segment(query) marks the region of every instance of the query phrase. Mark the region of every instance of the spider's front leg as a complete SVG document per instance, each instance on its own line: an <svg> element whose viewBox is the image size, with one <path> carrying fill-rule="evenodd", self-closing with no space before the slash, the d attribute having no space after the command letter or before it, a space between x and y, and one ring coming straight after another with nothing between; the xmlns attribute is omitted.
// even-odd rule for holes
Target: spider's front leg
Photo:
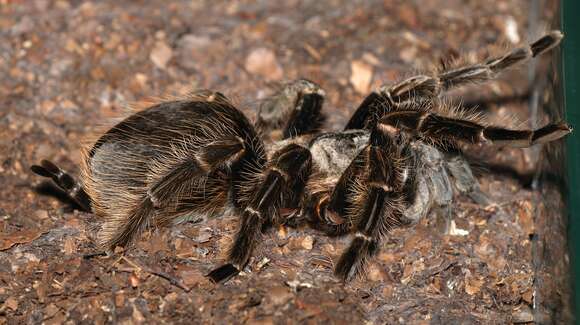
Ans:
<svg viewBox="0 0 580 325"><path fill-rule="evenodd" d="M456 118L444 116L430 112L430 110L419 111L411 107L386 114L379 120L379 124L383 127L399 128L414 134L425 140L437 143L449 143L464 142L474 144L491 144L508 145L514 147L527 147L538 144L554 141L563 137L571 132L572 128L564 122L553 123L534 130L515 130L487 125L479 121L475 117Z"/></svg>
<svg viewBox="0 0 580 325"><path fill-rule="evenodd" d="M281 203L287 200L293 200L293 196L300 195L311 169L311 155L309 150L296 144L289 144L274 154L269 165L262 174L249 202L242 212L240 226L228 255L228 263L210 272L208 276L213 282L218 283L226 281L241 271L248 262L253 250L259 239L260 233L264 225L280 223L277 210Z"/></svg>
<svg viewBox="0 0 580 325"><path fill-rule="evenodd" d="M325 117L321 112L324 100L325 92L314 82L304 79L299 79L286 84L277 92L268 98L260 105L256 125L264 131L271 132L272 138L286 139L319 131L324 123Z"/></svg>
<svg viewBox="0 0 580 325"><path fill-rule="evenodd" d="M446 166L453 177L455 186L459 192L466 195L478 204L485 207L494 204L481 189L479 184L464 156L458 155L448 155L446 158Z"/></svg>
<svg viewBox="0 0 580 325"><path fill-rule="evenodd" d="M493 79L501 72L525 61L547 52L558 45L563 38L563 34L559 31L551 31L533 43L523 47L516 48L498 57L487 59L480 63L452 68L444 66L442 70L432 75L419 75L408 78L393 85L385 85L368 95L359 106L347 124L344 130L355 129L367 129L372 128L383 114L396 110L404 103L418 99L430 101L451 88L457 87L472 83L483 82Z"/></svg>
<svg viewBox="0 0 580 325"><path fill-rule="evenodd" d="M335 268L335 275L344 281L348 281L352 279L363 271L366 260L376 254L380 247L382 237L393 227L401 224L401 217L404 207L404 193L403 189L408 175L405 153L406 145L395 128L374 128L370 135L369 144L362 152L365 162L365 170L361 173L353 173L349 174L350 183L355 184L347 190L348 201L352 202L352 207L348 209L346 217L352 221L355 238L341 256ZM355 158L353 164L361 164Z"/></svg>
<svg viewBox="0 0 580 325"><path fill-rule="evenodd" d="M326 189L319 194L313 194L307 203L307 210L310 211L308 222L312 228L322 231L330 236L339 236L347 234L352 229L352 218L350 218L350 212L356 209L352 194L353 190L357 188L359 178L363 175L366 167L368 153L363 149L351 162L341 175L339 179L336 183L332 191L329 195Z"/></svg>

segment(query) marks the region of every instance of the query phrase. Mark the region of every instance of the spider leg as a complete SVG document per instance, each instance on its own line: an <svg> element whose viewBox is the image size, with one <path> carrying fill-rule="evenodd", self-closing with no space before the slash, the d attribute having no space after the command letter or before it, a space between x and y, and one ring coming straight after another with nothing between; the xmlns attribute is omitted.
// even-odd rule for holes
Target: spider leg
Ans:
<svg viewBox="0 0 580 325"><path fill-rule="evenodd" d="M240 225L232 246L229 252L228 263L213 270L207 275L213 282L218 283L224 282L239 273L248 262L254 248L259 239L262 228L266 223L279 223L276 219L277 209L282 199L286 196L292 196L294 191L300 186L296 183L303 185L311 167L311 155L309 150L296 144L289 144L274 154L271 165L263 172L263 177L254 190L254 194L242 212Z"/></svg>
<svg viewBox="0 0 580 325"><path fill-rule="evenodd" d="M454 155L446 160L446 166L453 178L455 186L461 194L467 195L472 200L480 206L485 207L495 206L495 215L505 219L509 218L506 212L502 207L498 205L485 193L481 189L478 181L473 174L469 164L463 156L459 155Z"/></svg>
<svg viewBox="0 0 580 325"><path fill-rule="evenodd" d="M309 226L324 233L329 236L341 236L346 234L351 231L352 227L353 211L357 209L357 202L353 198L355 193L361 191L360 180L367 168L367 160L368 153L366 149L359 152L342 173L337 182L333 184L332 191L325 190L312 194L306 203L305 209Z"/></svg>
<svg viewBox="0 0 580 325"><path fill-rule="evenodd" d="M438 223L442 229L444 234L448 234L451 226L453 202L453 187L452 183L453 179L448 169L444 155L435 147L416 140L411 145L414 149L413 153L420 162L420 168L416 160L411 161L410 175L404 187L406 195L405 208L402 219L408 223L415 222L426 216L433 206L436 212Z"/></svg>
<svg viewBox="0 0 580 325"><path fill-rule="evenodd" d="M344 130L359 129L365 129L372 128L382 113L393 110L395 106L389 103L388 99L380 90L374 91L363 100L363 101L355 111L345 126Z"/></svg>
<svg viewBox="0 0 580 325"><path fill-rule="evenodd" d="M147 193L140 198L139 202L129 211L128 216L120 226L116 223L104 224L102 231L103 236L102 245L109 249L113 249L117 246L127 246L139 232L143 230L153 218L158 209L165 207L166 202L179 191L180 187L186 182L206 175L221 166L230 165L236 161L246 149L243 140L238 138L232 138L212 142L201 148L197 154L187 157L173 166L168 172L155 180L148 187Z"/></svg>
<svg viewBox="0 0 580 325"><path fill-rule="evenodd" d="M367 159L367 171L359 177L359 185L353 194L355 198L356 208L352 210L356 233L354 238L348 248L342 254L335 268L335 275L344 281L348 281L363 271L366 260L378 252L381 240L385 233L395 226L400 224L403 207L404 194L401 192L405 181L404 159L401 155L401 146L394 142L392 135L376 128L372 131L369 141L369 145L363 151Z"/></svg>
<svg viewBox="0 0 580 325"><path fill-rule="evenodd" d="M346 214L347 212L338 213L334 211L329 210L328 202L328 195L324 193L321 195L313 195L306 203L305 209L309 212L307 220L308 225L312 228L321 231L329 236L341 236L347 234L351 229L352 225ZM343 204L337 207L342 211L346 209L344 209L349 202L343 200ZM345 186L337 184L335 188L336 191L341 191ZM343 197L349 192L344 191Z"/></svg>
<svg viewBox="0 0 580 325"><path fill-rule="evenodd" d="M272 96L264 101L260 107L258 114L257 125L260 129L268 131L278 130L282 132L281 137L285 139L319 131L324 123L325 117L321 112L325 94L323 90L315 83L305 79L299 79L285 85L284 87Z"/></svg>
<svg viewBox="0 0 580 325"><path fill-rule="evenodd" d="M349 216L351 211L354 207L353 200L350 199L354 190L356 191L358 180L365 171L367 151L363 150L355 157L347 168L342 174L329 197L317 201L310 223L316 229L323 231L328 235L333 236L338 236L346 234L352 226Z"/></svg>
<svg viewBox="0 0 580 325"><path fill-rule="evenodd" d="M317 93L311 93L309 94L303 94L300 99L300 101L296 106L283 130L283 138L285 139L319 131L323 124L324 120L321 110L324 98L323 96Z"/></svg>
<svg viewBox="0 0 580 325"><path fill-rule="evenodd" d="M379 127L384 128L404 129L417 134L421 137L430 141L443 143L460 141L475 144L490 144L509 145L515 147L527 147L541 143L545 143L559 139L571 132L572 128L564 122L549 124L534 130L514 130L492 126L487 126L468 118L462 119L446 117L427 111L410 110L401 110L385 114L379 121Z"/></svg>
<svg viewBox="0 0 580 325"><path fill-rule="evenodd" d="M91 212L91 206L90 199L80 183L76 179L53 163L47 160L42 160L40 165L31 165L31 171L40 176L51 178L56 185L65 192L67 196L71 201L76 203L81 210L87 212Z"/></svg>
<svg viewBox="0 0 580 325"><path fill-rule="evenodd" d="M207 175L216 168L225 164L231 164L239 159L241 155L245 152L245 145L242 139L238 138L232 138L215 141L203 147L194 159L187 159L174 166L172 170L168 173L160 180L150 185L148 192L148 196L155 200L156 206L167 201L178 192L183 181L195 178L201 175Z"/></svg>
<svg viewBox="0 0 580 325"><path fill-rule="evenodd" d="M454 180L454 185L461 194L464 194L471 198L477 204L485 207L491 205L492 203L491 199L481 190L479 183L473 174L471 169L468 163L462 155L454 155L445 160L447 169L451 174Z"/></svg>
<svg viewBox="0 0 580 325"><path fill-rule="evenodd" d="M427 175L428 187L430 188L432 199L437 211L437 216L439 227L444 234L449 234L452 218L453 196L453 187L451 182L451 178L447 170L443 158L432 166L426 167L428 169L426 173Z"/></svg>
<svg viewBox="0 0 580 325"><path fill-rule="evenodd" d="M344 130L355 129L372 128L380 116L388 112L397 110L399 105L414 98L429 99L438 97L441 93L453 88L476 82L484 82L495 78L498 73L524 61L542 54L557 46L563 37L561 31L552 31L526 47L516 48L499 57L488 59L479 64L469 65L443 71L434 75L420 75L411 77L391 86L383 86L366 97L357 109L347 124Z"/></svg>

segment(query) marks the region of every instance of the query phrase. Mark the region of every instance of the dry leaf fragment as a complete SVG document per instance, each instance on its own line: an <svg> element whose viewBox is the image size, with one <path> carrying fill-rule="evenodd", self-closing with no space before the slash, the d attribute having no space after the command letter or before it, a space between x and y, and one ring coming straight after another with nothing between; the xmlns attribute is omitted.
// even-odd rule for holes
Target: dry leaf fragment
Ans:
<svg viewBox="0 0 580 325"><path fill-rule="evenodd" d="M470 295L474 295L480 292L482 286L485 282L485 280L483 279L478 279L474 277L466 277L465 280L465 292Z"/></svg>
<svg viewBox="0 0 580 325"><path fill-rule="evenodd" d="M302 240L301 244L302 248L306 249L307 250L311 250L313 247L314 239L312 236L308 235Z"/></svg>
<svg viewBox="0 0 580 325"><path fill-rule="evenodd" d="M376 282L379 281L384 281L385 277L382 271L378 265L374 263L372 263L368 266L368 270L367 275L368 280Z"/></svg>
<svg viewBox="0 0 580 325"><path fill-rule="evenodd" d="M354 88L357 92L362 94L366 94L370 91L370 87L373 74L372 66L363 61L359 60L355 60L351 62L351 71L350 82Z"/></svg>
<svg viewBox="0 0 580 325"><path fill-rule="evenodd" d="M124 307L126 298L123 292L121 291L122 292L118 292L115 296L115 306L118 308Z"/></svg>
<svg viewBox="0 0 580 325"><path fill-rule="evenodd" d="M403 269L403 274L400 281L401 281L401 283L405 285L409 283L413 275L413 268L411 263L407 264L406 263L404 270Z"/></svg>
<svg viewBox="0 0 580 325"><path fill-rule="evenodd" d="M14 311L16 311L18 308L18 302L16 298L14 297L10 297L4 302L4 306Z"/></svg>
<svg viewBox="0 0 580 325"><path fill-rule="evenodd" d="M321 305L320 303L309 303L301 299L297 299L296 302L296 307L303 310L305 314L305 317L314 317L324 312L324 310Z"/></svg>
<svg viewBox="0 0 580 325"><path fill-rule="evenodd" d="M45 307L44 309L44 313L45 317L43 318L48 319L54 317L60 310L60 308L54 304L52 303Z"/></svg>
<svg viewBox="0 0 580 325"><path fill-rule="evenodd" d="M412 5L408 4L402 4L398 9L397 16L405 26L412 28L416 28L418 25L419 19L417 16L417 11Z"/></svg>
<svg viewBox="0 0 580 325"><path fill-rule="evenodd" d="M281 239L286 239L288 235L288 233L286 227L282 226L281 225L278 229L277 234L278 238Z"/></svg>
<svg viewBox="0 0 580 325"><path fill-rule="evenodd" d="M288 290L287 288L283 287L274 287L269 290L269 295L270 299L274 305L282 305L289 301L293 297L293 293Z"/></svg>
<svg viewBox="0 0 580 325"><path fill-rule="evenodd" d="M521 38L518 31L518 24L514 18L513 16L509 16L504 20L505 24L505 34L507 39L513 44L518 44L521 40Z"/></svg>
<svg viewBox="0 0 580 325"><path fill-rule="evenodd" d="M277 60L275 53L271 50L266 48L257 48L252 51L247 57L245 63L245 67L248 72L259 75L263 77L268 80L280 80L283 76L283 71Z"/></svg>
<svg viewBox="0 0 580 325"><path fill-rule="evenodd" d="M21 244L28 243L36 239L46 232L43 231L29 230L24 230L16 232L9 234L3 235L0 239L0 251L6 250L17 244Z"/></svg>
<svg viewBox="0 0 580 325"><path fill-rule="evenodd" d="M150 54L150 58L154 65L160 69L164 70L167 64L173 55L173 51L166 43L162 41L157 41L153 49Z"/></svg>
<svg viewBox="0 0 580 325"><path fill-rule="evenodd" d="M394 291L393 286L387 285L382 290L382 294L384 298L388 298L392 297Z"/></svg>
<svg viewBox="0 0 580 325"><path fill-rule="evenodd" d="M143 314L138 309L136 305L133 305L133 309L132 318L135 323L140 324L145 322L146 320Z"/></svg>
<svg viewBox="0 0 580 325"><path fill-rule="evenodd" d="M190 288L202 282L206 281L206 279L202 273L198 270L194 269L189 269L191 270L186 270L182 271L179 275L184 285Z"/></svg>
<svg viewBox="0 0 580 325"><path fill-rule="evenodd" d="M408 46L410 47L406 47L400 51L399 56L405 63L410 63L416 59L418 51L417 47L413 46Z"/></svg>
<svg viewBox="0 0 580 325"><path fill-rule="evenodd" d="M68 255L70 255L76 252L76 242L74 238L69 238L66 238L63 249L65 254Z"/></svg>
<svg viewBox="0 0 580 325"><path fill-rule="evenodd" d="M465 236L469 234L469 231L464 229L457 228L456 224L454 220L451 220L449 232L449 235L454 236Z"/></svg>
<svg viewBox="0 0 580 325"><path fill-rule="evenodd" d="M204 228L200 229L198 236L195 238L193 239L198 243L204 243L210 241L213 235L213 232L211 228L205 227L207 228Z"/></svg>
<svg viewBox="0 0 580 325"><path fill-rule="evenodd" d="M533 303L533 291L530 289L528 289L522 294L522 298L526 303L531 304Z"/></svg>
<svg viewBox="0 0 580 325"><path fill-rule="evenodd" d="M168 302L175 302L177 300L178 296L179 295L175 292L171 292L165 296L164 300Z"/></svg>
<svg viewBox="0 0 580 325"><path fill-rule="evenodd" d="M270 259L266 257L264 257L261 261L257 263L256 268L258 270L260 270L270 262Z"/></svg>
<svg viewBox="0 0 580 325"><path fill-rule="evenodd" d="M293 280L291 281L286 281L285 284L292 288L294 292L296 292L303 288L311 288L314 286L310 283L305 282L301 282L298 280Z"/></svg>
<svg viewBox="0 0 580 325"><path fill-rule="evenodd" d="M134 288L138 287L139 283L139 280L137 276L133 273L129 276L129 281L131 286Z"/></svg>
<svg viewBox="0 0 580 325"><path fill-rule="evenodd" d="M44 210L39 210L35 212L35 216L39 219L44 220L49 218L49 216L48 211ZM42 105L44 111L45 105L48 105L47 111L51 111L54 108L55 104L51 102L50 103L52 104L46 104L46 100Z"/></svg>
<svg viewBox="0 0 580 325"><path fill-rule="evenodd" d="M536 232L535 226L533 218L533 215L535 211L530 201L524 201L519 204L518 208L519 208L516 215L518 224L520 225L527 234L532 234Z"/></svg>

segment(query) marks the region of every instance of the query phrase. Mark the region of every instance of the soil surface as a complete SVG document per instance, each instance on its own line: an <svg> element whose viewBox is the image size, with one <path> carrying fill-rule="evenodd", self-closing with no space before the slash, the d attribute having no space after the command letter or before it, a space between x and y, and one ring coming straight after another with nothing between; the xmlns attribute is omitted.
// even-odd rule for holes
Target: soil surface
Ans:
<svg viewBox="0 0 580 325"><path fill-rule="evenodd" d="M530 0L484 1L444 0L414 1L242 1L233 3L210 1L26 1L0 0L0 257L0 324L35 323L307 323L370 324L399 323L528 323L550 317L535 309L538 295L534 287L538 277L533 244L543 204L536 204L543 194L529 187L538 156L537 149L464 148L474 161L483 190L497 204L482 207L465 198L457 196L454 214L456 229L451 235L442 235L434 215L413 226L394 230L370 264L367 276L344 285L333 277L332 266L351 238L329 238L313 230L281 228L266 233L246 271L224 285L214 285L203 276L222 261L237 226L237 217L230 215L200 224L188 224L147 232L134 248L109 256L82 257L96 251L94 235L99 222L94 215L73 211L57 200L36 193L42 180L30 172L28 167L46 157L77 175L82 141L103 121L123 114L129 104L153 97L182 94L197 87L222 91L253 119L259 102L283 81L304 77L319 83L326 91L327 129L340 130L369 90L438 66L440 61L461 57L473 63L484 58L497 45L513 47L527 39ZM494 121L529 120L527 105L531 86L527 68L505 72L498 80L456 91L452 95L465 95L464 104L476 105ZM538 20L547 21L555 12L546 9ZM551 301L551 308L557 308L563 301Z"/></svg>

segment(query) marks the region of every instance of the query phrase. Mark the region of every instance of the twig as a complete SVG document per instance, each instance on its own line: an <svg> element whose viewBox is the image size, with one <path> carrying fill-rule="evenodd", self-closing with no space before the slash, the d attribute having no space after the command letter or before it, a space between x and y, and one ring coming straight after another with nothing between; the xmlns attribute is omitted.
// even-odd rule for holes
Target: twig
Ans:
<svg viewBox="0 0 580 325"><path fill-rule="evenodd" d="M167 280L171 284L187 292L189 292L191 289L185 286L180 280L173 277L165 273L160 271L150 270L145 270L146 272L157 276Z"/></svg>
<svg viewBox="0 0 580 325"><path fill-rule="evenodd" d="M107 256L107 253L103 251L102 252L98 252L90 253L82 255L82 258L88 260L86 259L91 259L95 257L106 256Z"/></svg>
<svg viewBox="0 0 580 325"><path fill-rule="evenodd" d="M158 271L144 267L130 260L125 256L123 256L122 259L135 268L155 276L162 278L166 280L172 285L177 287L187 292L188 292L192 289L184 285L179 279L175 278L168 274L164 272Z"/></svg>

